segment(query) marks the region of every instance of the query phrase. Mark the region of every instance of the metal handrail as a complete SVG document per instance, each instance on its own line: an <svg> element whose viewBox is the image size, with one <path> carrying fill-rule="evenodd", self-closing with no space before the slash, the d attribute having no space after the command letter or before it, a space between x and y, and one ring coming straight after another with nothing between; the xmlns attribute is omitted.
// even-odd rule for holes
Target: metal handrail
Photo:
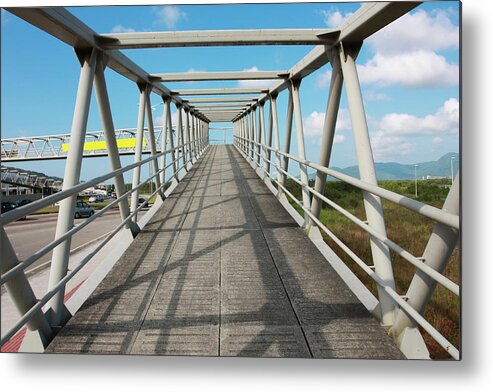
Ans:
<svg viewBox="0 0 493 392"><path fill-rule="evenodd" d="M354 261L368 274L376 284L383 288L390 297L400 308L429 334L443 348L455 359L459 359L460 355L459 350L449 341L444 336L410 305L384 280L374 271L331 231L283 185L268 172L264 171L272 181L276 183L310 218L319 228L323 231ZM436 279L433 275L438 274L445 279L449 280L434 270L435 274L428 274L428 271L421 270L433 279ZM451 285L446 283L445 287L458 295L454 287L447 287ZM240 148L236 147L245 158L249 160L249 156L243 153ZM295 179L291 174L281 169L282 172L291 178ZM262 166L254 160L250 160L259 168ZM392 241L385 237L379 236L381 240L385 239L392 243ZM274 163L264 158L265 162ZM360 221L365 227L367 225ZM278 169L278 165L273 165ZM442 284L441 280L437 282ZM456 283L450 282L454 285Z"/></svg>
<svg viewBox="0 0 493 392"><path fill-rule="evenodd" d="M62 279L22 316L18 322L3 335L0 341L0 346L4 345L23 326L36 315L36 314L56 294L65 287L66 283L72 279L92 258L96 254L124 227L128 224L135 215L143 208L148 205L150 199L163 190L165 182L160 187L153 192L145 201L133 211L90 253L69 273ZM30 265L37 259L86 226L103 213L113 206L129 195L135 192L144 185L163 172L177 161L183 158L178 157L167 165L142 182L136 187L126 192L97 213L87 219L81 224L68 231L61 237L53 241L35 254L17 265L1 276L1 285L2 285ZM159 153L148 159L134 163L123 168L109 173L114 175L111 178L120 174L133 168L144 164L153 159L155 159L163 153ZM91 186L92 181L87 182L65 190L75 192L79 189L79 185L85 185L84 189ZM204 140L205 138L199 139L186 143L164 152L165 153L172 152L177 149L194 143L198 140ZM191 157L182 165L177 167L177 173L187 166L194 158ZM70 197L73 193L65 197Z"/></svg>
<svg viewBox="0 0 493 392"><path fill-rule="evenodd" d="M40 209L56 203L85 189L103 182L116 176L124 173L136 167L141 166L158 158L164 155L175 151L185 146L193 143L194 142L189 142L159 153L138 162L133 163L124 167L88 181L77 185L23 206L7 212L1 215L0 220L0 224L6 224L17 220ZM206 140L202 138L198 140Z"/></svg>
<svg viewBox="0 0 493 392"><path fill-rule="evenodd" d="M303 165L324 173L356 187L392 202L436 221L444 224L455 229L460 229L460 224L459 216L429 205L396 193L368 183L358 179L317 164L307 160L302 160L297 157L279 150L254 141L255 145L259 144L272 151L285 157L293 160ZM239 136L234 137L251 142L247 139Z"/></svg>

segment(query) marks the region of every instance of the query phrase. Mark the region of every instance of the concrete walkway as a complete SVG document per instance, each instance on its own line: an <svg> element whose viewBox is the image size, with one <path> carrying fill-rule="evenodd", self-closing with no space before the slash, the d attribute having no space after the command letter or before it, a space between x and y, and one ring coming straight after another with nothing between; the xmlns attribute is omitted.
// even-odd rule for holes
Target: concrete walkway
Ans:
<svg viewBox="0 0 493 392"><path fill-rule="evenodd" d="M235 148L231 146L211 146L190 171L83 306L61 331L48 348L48 352L126 354L275 357L355 358L404 358L391 339L352 293Z"/></svg>

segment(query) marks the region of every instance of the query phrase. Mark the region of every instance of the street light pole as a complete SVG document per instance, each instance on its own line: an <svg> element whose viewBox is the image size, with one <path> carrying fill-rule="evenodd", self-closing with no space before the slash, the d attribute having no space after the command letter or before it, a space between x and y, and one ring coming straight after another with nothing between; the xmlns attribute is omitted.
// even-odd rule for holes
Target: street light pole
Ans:
<svg viewBox="0 0 493 392"><path fill-rule="evenodd" d="M413 165L415 166L415 196L417 199L418 195L418 191L417 174L417 169L418 165L417 164Z"/></svg>

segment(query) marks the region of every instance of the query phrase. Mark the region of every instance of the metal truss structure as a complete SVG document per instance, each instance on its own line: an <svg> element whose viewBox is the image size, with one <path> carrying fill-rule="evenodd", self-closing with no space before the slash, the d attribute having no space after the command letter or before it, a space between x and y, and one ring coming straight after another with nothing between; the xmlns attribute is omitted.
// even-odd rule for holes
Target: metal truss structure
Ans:
<svg viewBox="0 0 493 392"><path fill-rule="evenodd" d="M455 347L422 316L438 283L458 296L460 286L442 275L459 238L459 177L455 180L443 209L438 209L378 187L356 64L358 53L366 38L418 6L420 2L375 2L365 4L336 29L313 29L149 32L122 34L98 34L63 8L9 8L12 13L74 48L81 66L72 133L60 137L32 138L2 141L2 159L9 160L67 157L63 192L2 215L1 223L6 224L50 203L62 200L55 241L26 260L19 261L2 227L2 284L6 284L21 314L19 323L2 337L2 345L24 324L37 333L44 347L67 317L63 302L65 284L79 269L68 273L67 266L71 237L78 228L73 227L75 195L84 188L110 178L114 178L122 222L114 231L124 230L132 237L139 231L137 220L139 186L151 180L157 185L154 194L163 198L163 186L166 181L164 170L169 167L173 169L172 179L177 180L209 145L209 122L226 122L233 125L234 144L265 181L276 185L278 198L291 198L304 212L304 228L311 234L322 231L336 242L375 282L378 288L376 315L407 356L418 355L413 351L422 341L418 328L423 328L454 358L460 358L459 349ZM120 49L215 46L276 45L308 45L314 45L314 49L288 70L248 72L147 73L123 54ZM306 160L300 97L302 79L329 63L333 68L318 164ZM435 226L423 255L412 255L387 237L381 197L434 220ZM140 103L136 129L115 131L105 85L105 71L107 67L137 84L140 90ZM343 82L345 86L361 179L356 179L328 169ZM322 204L328 204L369 234L373 263L370 267L319 221ZM328 175L360 188L363 195L366 219L362 221L322 195ZM35 298L23 271L29 265L50 249L54 249L48 293L41 299ZM273 79L269 88L209 88L172 91L161 82L181 81L242 80L240 79ZM79 185L80 166L84 156L109 155L112 172ZM399 254L416 268L416 273L406 293L398 293L395 286L391 252ZM86 133L86 126L93 83L104 130L98 133ZM150 93L158 94L164 102L164 128L158 133L152 123ZM277 105L277 96L286 90L289 95L284 143L280 140ZM302 186L302 200L297 200L284 185L288 176ZM142 183L140 167L147 162L153 163L154 175ZM120 166L120 154L134 153L135 163L124 168ZM132 190L125 191L122 172L133 170ZM289 160L299 165L301 176L297 179L288 172ZM86 143L103 143L106 150L87 151ZM309 185L307 168L314 169L317 174L314 187ZM291 154L291 136L294 127L298 155ZM117 141L130 139L134 143L127 152ZM177 107L177 123L172 125L170 103ZM270 105L269 118L265 120L264 105ZM63 153L63 145L68 143L71 148ZM126 202L130 191L132 196L131 205ZM142 160L145 150L152 155ZM143 130L147 113L147 132ZM44 304L50 309L43 313Z"/></svg>
<svg viewBox="0 0 493 392"><path fill-rule="evenodd" d="M45 188L62 189L62 179L56 178L48 177L26 172L19 169L2 166L0 174L1 174L0 180L3 183L18 185L30 188L36 188L41 189Z"/></svg>
<svg viewBox="0 0 493 392"><path fill-rule="evenodd" d="M2 162L31 161L36 160L59 159L65 159L68 154L71 136L69 133L56 135L1 139L1 156ZM86 132L83 151L83 157L94 157L107 156L108 152L104 130L92 132ZM115 130L115 134L119 155L130 155L135 153L137 128L127 128ZM151 154L149 129L144 128L142 154ZM158 147L161 145L162 127L155 127L155 136Z"/></svg>

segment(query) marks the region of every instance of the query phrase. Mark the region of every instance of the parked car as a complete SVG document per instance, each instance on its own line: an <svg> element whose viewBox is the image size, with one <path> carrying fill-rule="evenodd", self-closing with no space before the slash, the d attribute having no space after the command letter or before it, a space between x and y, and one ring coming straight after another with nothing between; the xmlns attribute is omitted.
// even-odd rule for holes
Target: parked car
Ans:
<svg viewBox="0 0 493 392"><path fill-rule="evenodd" d="M88 201L91 203L103 202L104 201L104 197L103 196L98 194L99 195L94 195L90 197Z"/></svg>
<svg viewBox="0 0 493 392"><path fill-rule="evenodd" d="M77 200L75 208L74 217L74 218L78 219L82 217L89 217L93 215L94 213L94 209L82 200Z"/></svg>
<svg viewBox="0 0 493 392"><path fill-rule="evenodd" d="M21 199L16 202L16 207L20 207L30 203L32 202L32 200L26 199Z"/></svg>
<svg viewBox="0 0 493 392"><path fill-rule="evenodd" d="M1 213L4 213L14 209L17 207L14 203L8 202L2 202L1 205Z"/></svg>

